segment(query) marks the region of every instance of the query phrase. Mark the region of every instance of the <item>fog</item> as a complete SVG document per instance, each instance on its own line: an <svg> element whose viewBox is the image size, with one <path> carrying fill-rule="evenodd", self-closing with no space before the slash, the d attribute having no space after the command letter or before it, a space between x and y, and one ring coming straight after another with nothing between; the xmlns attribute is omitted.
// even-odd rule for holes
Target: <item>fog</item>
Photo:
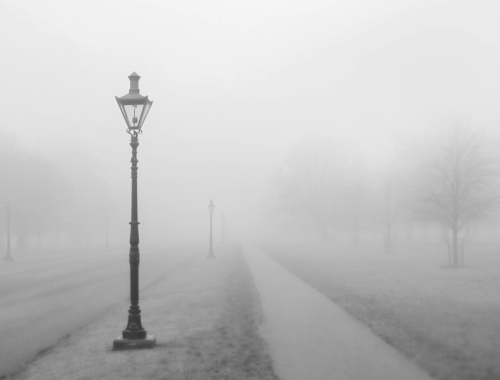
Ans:
<svg viewBox="0 0 500 380"><path fill-rule="evenodd" d="M4 0L0 2L1 93L0 152L4 169L0 190L0 253L5 253L8 208L12 252L91 247L127 248L130 226L130 138L114 97L127 94L131 72L140 74L139 90L154 102L139 138L138 188L141 246L186 241L208 243L210 199L216 204L213 219L214 240L242 241L331 242L347 248L374 242L374 252L399 253L401 241L442 243L442 257L431 265L446 264L446 255L472 236L481 241L497 241L499 174L474 179L473 189L481 189L461 219L450 222L449 215L422 195L439 181L430 168L440 168L449 141L475 142L483 154L472 165L497 174L500 113L500 6L494 1L387 0L231 1L120 1Z"/></svg>
<svg viewBox="0 0 500 380"><path fill-rule="evenodd" d="M272 187L269 180L297 142L317 135L353 140L369 160L385 162L396 144L437 127L448 115L464 114L480 126L497 124L499 48L497 18L498 10L493 2L437 1L343 1L209 2L88 2L76 4L59 1L3 1L1 6L3 94L2 136L14 138L25 151L51 159L57 166L70 157L79 163L71 169L95 175L105 180L114 211L109 223L126 237L129 194L129 146L125 126L113 97L128 93L128 75L135 70L141 77L140 92L155 101L140 137L139 158L139 220L148 238L206 237L208 217L206 206L213 198L217 223L224 212L234 233L252 236L251 228L261 222L262 204Z"/></svg>

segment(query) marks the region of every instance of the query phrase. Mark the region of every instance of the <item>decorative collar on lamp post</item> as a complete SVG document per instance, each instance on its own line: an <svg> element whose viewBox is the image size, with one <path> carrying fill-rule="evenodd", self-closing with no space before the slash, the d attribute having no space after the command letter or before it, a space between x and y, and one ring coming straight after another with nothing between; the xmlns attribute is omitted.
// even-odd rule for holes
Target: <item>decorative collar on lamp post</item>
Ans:
<svg viewBox="0 0 500 380"><path fill-rule="evenodd" d="M214 210L215 206L213 203L213 202L211 199L209 206L208 204L208 208L210 212L210 214L212 214Z"/></svg>
<svg viewBox="0 0 500 380"><path fill-rule="evenodd" d="M140 77L137 73L133 72L129 77L130 83L130 88L129 93L121 97L115 97L127 125L127 132L136 136L140 133L142 133L142 126L148 114L153 102L148 99L148 96L142 96L139 92L139 88L138 84Z"/></svg>

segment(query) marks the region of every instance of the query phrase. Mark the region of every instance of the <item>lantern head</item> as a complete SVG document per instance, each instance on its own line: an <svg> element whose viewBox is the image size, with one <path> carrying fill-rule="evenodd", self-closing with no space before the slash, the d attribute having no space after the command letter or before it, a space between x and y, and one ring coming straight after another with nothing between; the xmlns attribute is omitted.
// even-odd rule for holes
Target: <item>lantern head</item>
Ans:
<svg viewBox="0 0 500 380"><path fill-rule="evenodd" d="M137 73L133 72L129 77L130 83L130 88L129 93L121 97L115 97L127 125L127 132L136 135L141 133L143 124L151 107L153 102L149 100L147 96L142 96L139 92L138 84L140 77Z"/></svg>
<svg viewBox="0 0 500 380"><path fill-rule="evenodd" d="M211 199L209 206L208 204L208 208L210 212L210 214L212 214L214 210L215 206L213 203L213 202Z"/></svg>

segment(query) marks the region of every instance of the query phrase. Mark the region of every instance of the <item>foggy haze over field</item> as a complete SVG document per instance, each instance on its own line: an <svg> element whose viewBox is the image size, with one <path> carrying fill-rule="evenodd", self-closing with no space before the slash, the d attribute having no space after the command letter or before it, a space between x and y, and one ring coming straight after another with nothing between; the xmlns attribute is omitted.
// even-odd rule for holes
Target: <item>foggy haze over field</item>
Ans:
<svg viewBox="0 0 500 380"><path fill-rule="evenodd" d="M216 206L214 217L215 234L219 234L222 212L233 236L249 237L267 228L265 224L275 206L274 172L283 167L294 146L310 139L326 139L352 147L375 173L384 172L403 145L413 141L423 141L456 117L467 119L474 128L486 130L489 136L498 137L500 72L499 8L493 1L355 1L229 1L201 2L122 1L118 2L2 1L0 19L3 82L1 144L46 159L71 179L72 186L82 191L67 201L72 205L86 194L83 188L87 178L97 178L100 188L81 220L101 226L108 215L112 241L127 241L130 202L130 147L123 120L113 97L126 94L129 87L127 76L134 71L140 75L140 92L154 101L139 142L139 219L144 240L208 237L208 200L213 199ZM16 194L4 193L2 202L10 201L15 216ZM97 225L89 234L103 234Z"/></svg>
<svg viewBox="0 0 500 380"><path fill-rule="evenodd" d="M152 333L166 356L153 361L159 377L206 378L178 372L198 363L214 376L232 376L234 365L251 378L273 379L272 364L261 340L266 286L258 287L258 277L274 282L277 298L305 317L305 325L342 332L345 325L322 314L330 325L317 323L318 309L287 297L307 287L328 304L337 304L361 327L365 327L438 380L500 379L500 122L500 2L492 0L243 0L237 1L85 0L0 0L0 110L0 331L0 380L84 325L103 342L82 350L108 362L126 357L109 354L126 322L126 305L132 304L128 327L136 328L138 295ZM131 165L131 136L115 99L129 93L129 75L138 73L140 93L154 102L138 137L138 219L131 215ZM364 347L355 350L331 340L343 354L365 355L372 349L348 334L345 339ZM297 346L343 361L315 341L305 345L291 333ZM67 357L86 370L102 369L91 360L91 366L68 348ZM150 334L133 330L132 346ZM271 378L246 371L267 367ZM300 366L309 353L287 360ZM208 207L212 200L215 206L212 231ZM120 307L124 317L111 322L109 310L118 315ZM113 375L120 376L128 370L120 365ZM125 360L135 373L136 360ZM110 330L100 335L93 325ZM291 288L281 278L301 286ZM38 367L29 365L38 380ZM350 356L346 366L358 360Z"/></svg>

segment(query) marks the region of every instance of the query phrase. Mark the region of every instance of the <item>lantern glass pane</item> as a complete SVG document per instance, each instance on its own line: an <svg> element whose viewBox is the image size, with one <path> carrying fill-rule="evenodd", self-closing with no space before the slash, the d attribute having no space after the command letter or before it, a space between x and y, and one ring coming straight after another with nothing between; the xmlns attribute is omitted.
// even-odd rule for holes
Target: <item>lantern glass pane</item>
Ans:
<svg viewBox="0 0 500 380"><path fill-rule="evenodd" d="M136 129L140 128L140 124L139 121L143 111L144 105L142 104L136 104L132 105L124 105L125 114L128 127L132 129Z"/></svg>
<svg viewBox="0 0 500 380"><path fill-rule="evenodd" d="M117 100L118 105L121 112L127 124L128 127L128 121L124 107L124 106L120 103L118 98L116 98Z"/></svg>
<svg viewBox="0 0 500 380"><path fill-rule="evenodd" d="M139 122L139 125L141 128L147 116L152 105L152 102L147 99L147 97L146 96L146 101L142 109L142 111Z"/></svg>

